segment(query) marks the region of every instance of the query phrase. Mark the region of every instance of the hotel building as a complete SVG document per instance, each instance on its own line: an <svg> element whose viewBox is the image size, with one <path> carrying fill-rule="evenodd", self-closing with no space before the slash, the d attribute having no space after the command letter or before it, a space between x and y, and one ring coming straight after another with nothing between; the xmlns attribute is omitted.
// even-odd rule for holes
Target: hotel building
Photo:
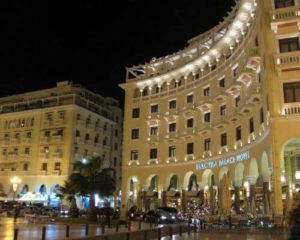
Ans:
<svg viewBox="0 0 300 240"><path fill-rule="evenodd" d="M159 206L174 206L184 210L204 204L210 207L211 213L220 212L229 213L231 207L238 213L259 211L265 214L283 215L288 211L294 198L299 197L300 177L300 53L299 49L300 21L300 0L239 0L222 22L210 30L188 41L188 46L176 53L166 56L152 59L148 63L127 68L126 82L120 85L125 91L125 103L121 210L123 218L130 207L135 206L144 211Z"/></svg>
<svg viewBox="0 0 300 240"><path fill-rule="evenodd" d="M0 192L7 194L10 199L13 190L10 180L13 176L17 176L21 181L15 194L21 196L27 192L33 192L40 193L40 198L47 199L51 194L56 192L58 187L63 185L69 174L73 173L75 162L95 156L103 157L103 167L110 167L116 169L117 188L120 189L120 170L122 135L122 111L119 107L117 100L100 96L80 86L66 81L58 82L57 87L0 98Z"/></svg>

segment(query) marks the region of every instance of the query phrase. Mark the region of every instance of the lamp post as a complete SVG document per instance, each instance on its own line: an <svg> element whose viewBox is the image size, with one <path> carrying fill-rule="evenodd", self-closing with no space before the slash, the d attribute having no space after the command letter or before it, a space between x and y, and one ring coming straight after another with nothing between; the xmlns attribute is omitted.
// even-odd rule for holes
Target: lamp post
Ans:
<svg viewBox="0 0 300 240"><path fill-rule="evenodd" d="M12 184L13 192L13 202L15 199L15 194L17 190L18 186L18 184L22 183L21 182L21 179L19 177L15 176L10 179L10 180Z"/></svg>

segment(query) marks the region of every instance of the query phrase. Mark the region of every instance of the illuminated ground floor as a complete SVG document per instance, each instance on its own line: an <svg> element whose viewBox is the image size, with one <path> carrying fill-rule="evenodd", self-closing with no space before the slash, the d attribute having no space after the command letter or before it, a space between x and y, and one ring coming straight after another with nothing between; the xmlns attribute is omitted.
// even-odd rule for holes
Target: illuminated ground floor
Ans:
<svg viewBox="0 0 300 240"><path fill-rule="evenodd" d="M299 198L300 180L300 133L294 137L282 133L278 133L280 139L274 146L272 138L276 137L269 129L260 138L249 145L236 150L205 159L185 161L169 164L126 166L123 169L121 216L125 217L127 211L135 205L140 211L147 211L158 206L173 206L185 212L201 211L205 213L216 214L237 214L246 213L254 215L258 214L269 215L285 215L290 209L295 198Z"/></svg>

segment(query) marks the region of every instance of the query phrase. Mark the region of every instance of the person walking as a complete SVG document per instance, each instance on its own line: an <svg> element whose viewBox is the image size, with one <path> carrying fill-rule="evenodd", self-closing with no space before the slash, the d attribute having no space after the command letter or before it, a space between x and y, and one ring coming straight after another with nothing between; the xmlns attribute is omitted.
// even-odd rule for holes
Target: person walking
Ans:
<svg viewBox="0 0 300 240"><path fill-rule="evenodd" d="M14 222L16 222L19 215L20 211L19 205L16 205L14 209Z"/></svg>

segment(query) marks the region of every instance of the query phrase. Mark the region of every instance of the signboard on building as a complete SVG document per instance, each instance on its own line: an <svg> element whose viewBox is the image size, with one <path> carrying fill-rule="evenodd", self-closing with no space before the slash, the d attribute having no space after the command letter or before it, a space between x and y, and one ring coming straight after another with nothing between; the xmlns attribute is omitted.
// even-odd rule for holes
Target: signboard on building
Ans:
<svg viewBox="0 0 300 240"><path fill-rule="evenodd" d="M218 160L205 161L196 163L196 170L201 170L213 168L217 167L221 167L233 164L250 159L250 152L248 151L246 151L239 154L231 156L230 157Z"/></svg>

